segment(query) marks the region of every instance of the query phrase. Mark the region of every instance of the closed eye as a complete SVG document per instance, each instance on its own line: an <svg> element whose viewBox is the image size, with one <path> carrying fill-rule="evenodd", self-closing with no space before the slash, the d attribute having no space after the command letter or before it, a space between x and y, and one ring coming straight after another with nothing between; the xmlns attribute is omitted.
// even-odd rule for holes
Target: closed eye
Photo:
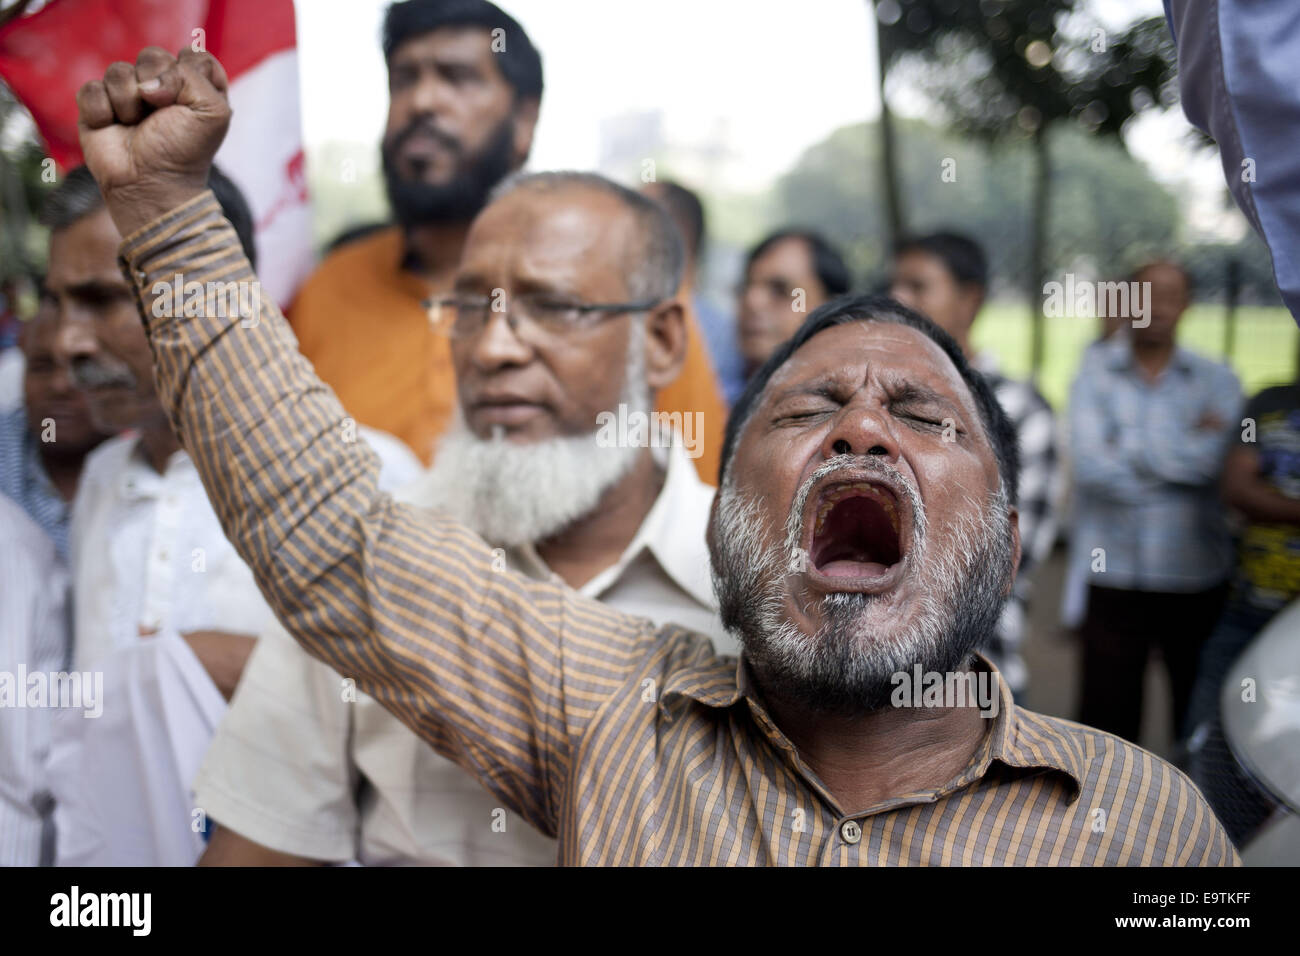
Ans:
<svg viewBox="0 0 1300 956"><path fill-rule="evenodd" d="M780 413L773 418L776 425L803 422L833 414L837 410L829 407L806 409L794 409Z"/></svg>

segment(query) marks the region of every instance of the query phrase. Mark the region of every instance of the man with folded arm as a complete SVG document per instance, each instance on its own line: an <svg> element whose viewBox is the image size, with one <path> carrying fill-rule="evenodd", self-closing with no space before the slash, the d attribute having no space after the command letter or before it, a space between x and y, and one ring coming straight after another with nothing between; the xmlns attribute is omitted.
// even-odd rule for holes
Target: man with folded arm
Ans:
<svg viewBox="0 0 1300 956"><path fill-rule="evenodd" d="M256 330L208 317L147 317L162 393L225 527L288 631L309 651L357 682L437 750L477 776L506 807L558 841L558 862L594 864L1236 864L1236 854L1199 793L1174 767L1112 735L1017 708L1004 688L978 709L953 692L965 684L996 685L996 670L972 651L997 623L1018 563L1015 441L1008 419L952 339L927 320L885 299L856 297L822 308L758 370L731 417L708 538L722 618L744 647L741 658L720 657L705 636L607 608L556 584L493 570L493 553L455 517L398 503L376 490L374 455L331 435L344 411L315 377L271 303ZM84 150L125 236L121 256L145 299L156 275L177 268L250 278L253 274L202 183L228 122L225 71L207 54L148 49L79 91ZM916 671L927 692L899 694Z"/></svg>

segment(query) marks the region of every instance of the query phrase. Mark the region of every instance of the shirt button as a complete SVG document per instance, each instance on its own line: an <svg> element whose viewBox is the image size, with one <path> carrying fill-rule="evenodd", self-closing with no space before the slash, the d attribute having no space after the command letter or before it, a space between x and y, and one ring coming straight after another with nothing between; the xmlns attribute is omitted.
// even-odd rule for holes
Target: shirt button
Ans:
<svg viewBox="0 0 1300 956"><path fill-rule="evenodd" d="M860 841L862 834L861 828L855 820L848 820L842 824L840 830L843 840L850 845L856 845Z"/></svg>

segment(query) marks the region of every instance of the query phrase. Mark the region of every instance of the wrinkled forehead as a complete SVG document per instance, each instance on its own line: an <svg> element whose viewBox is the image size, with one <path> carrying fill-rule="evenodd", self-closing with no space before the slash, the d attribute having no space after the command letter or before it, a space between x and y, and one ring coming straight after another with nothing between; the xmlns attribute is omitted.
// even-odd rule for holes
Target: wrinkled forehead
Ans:
<svg viewBox="0 0 1300 956"><path fill-rule="evenodd" d="M636 226L632 212L615 198L584 187L570 186L537 188L525 186L494 201L475 219L466 240L461 266L461 274L507 270L530 279L553 275L597 280L625 286Z"/></svg>
<svg viewBox="0 0 1300 956"><path fill-rule="evenodd" d="M975 399L953 362L940 346L921 331L898 323L878 320L861 320L830 327L811 337L773 374L764 391L761 401L770 401L774 396L799 385L823 382L855 391L873 380L894 391L907 386L922 387L935 391L957 404L969 414L979 414Z"/></svg>

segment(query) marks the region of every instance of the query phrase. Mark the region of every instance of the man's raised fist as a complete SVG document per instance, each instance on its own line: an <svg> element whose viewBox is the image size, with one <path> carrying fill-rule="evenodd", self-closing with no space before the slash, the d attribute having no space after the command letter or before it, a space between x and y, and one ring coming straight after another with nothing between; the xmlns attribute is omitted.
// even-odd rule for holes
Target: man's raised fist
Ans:
<svg viewBox="0 0 1300 956"><path fill-rule="evenodd" d="M228 77L219 62L208 53L184 49L175 57L156 46L142 49L134 65L119 61L109 65L102 80L87 81L78 92L80 142L86 163L97 182L116 225L124 236L204 190L211 162L224 137L231 113L227 100Z"/></svg>

